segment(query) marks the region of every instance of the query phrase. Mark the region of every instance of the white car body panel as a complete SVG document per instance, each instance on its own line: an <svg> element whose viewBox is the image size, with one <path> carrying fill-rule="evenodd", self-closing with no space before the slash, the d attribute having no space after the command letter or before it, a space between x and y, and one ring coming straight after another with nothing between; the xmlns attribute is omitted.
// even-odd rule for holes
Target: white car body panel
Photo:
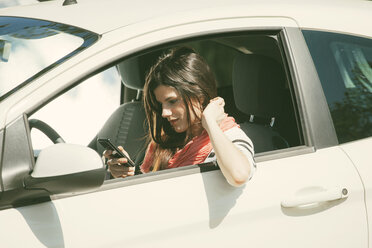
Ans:
<svg viewBox="0 0 372 248"><path fill-rule="evenodd" d="M258 169L253 179L243 187L235 188L227 184L220 171L216 171L200 174L195 174L111 189L94 193L59 199L49 202L21 208L0 211L1 223L15 223L8 227L6 232L0 232L3 247L18 247L19 241L13 234L22 233L22 240L30 247L49 247L54 245L64 247L120 247L124 245L130 247L174 247L175 243L179 247L197 246L204 247L237 247L247 244L254 247L299 247L333 247L368 247L367 219L363 201L364 195L362 183L352 163L341 149L334 147L303 155L258 163ZM299 197L336 187L346 187L350 195L345 199L299 208L283 208L280 202L295 195Z"/></svg>
<svg viewBox="0 0 372 248"><path fill-rule="evenodd" d="M211 19L225 17L225 18L241 16L270 17L285 17L294 19L298 23L300 27L328 30L343 32L346 30L351 33L372 36L372 31L368 29L370 14L369 4L365 1L346 0L330 1L324 1L318 0L309 2L305 1L288 0L279 2L274 0L262 2L257 0L249 1L244 0L224 1L209 1L191 0L186 2L165 0L145 2L139 1L123 4L123 0L112 0L108 1L92 0L79 0L77 5L62 6L63 0L0 10L0 15L16 16L20 16L47 20L51 20L76 26L102 34L116 29L121 27L139 23L148 20L152 20L163 16L167 17L167 24L177 20L181 16L185 15L189 16L190 20ZM345 18L330 18L330 13L335 13ZM351 3L359 15L352 15L353 11L350 7Z"/></svg>
<svg viewBox="0 0 372 248"><path fill-rule="evenodd" d="M364 185L365 191L365 200L368 216L370 216L372 212L372 174L371 159L369 156L371 152L372 142L372 138L367 138L362 140L348 143L341 145L341 147L353 162L359 173ZM369 230L372 230L372 224L369 220ZM372 238L369 241L369 247L372 247Z"/></svg>
<svg viewBox="0 0 372 248"><path fill-rule="evenodd" d="M233 18L183 24L180 20L177 26L164 25L164 21L159 22L151 21L113 31L105 35L92 46L66 62L62 65L37 79L35 82L24 87L14 94L1 102L2 107L0 111L0 129L13 121L21 114L25 112L29 113L52 96L60 91L68 85L75 83L77 79L82 78L98 69L102 66L132 53L136 51L169 41L195 36L223 32L227 30L250 30L285 26L296 27L296 23L292 20L287 18Z"/></svg>

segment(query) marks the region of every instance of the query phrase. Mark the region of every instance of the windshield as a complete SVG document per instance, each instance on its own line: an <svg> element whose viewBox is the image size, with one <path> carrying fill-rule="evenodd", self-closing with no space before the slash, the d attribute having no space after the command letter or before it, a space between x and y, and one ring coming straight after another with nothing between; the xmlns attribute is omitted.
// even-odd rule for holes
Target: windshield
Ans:
<svg viewBox="0 0 372 248"><path fill-rule="evenodd" d="M70 57L93 44L98 38L97 34L71 26L52 22L33 19L13 17L0 17L0 101L16 90Z"/></svg>

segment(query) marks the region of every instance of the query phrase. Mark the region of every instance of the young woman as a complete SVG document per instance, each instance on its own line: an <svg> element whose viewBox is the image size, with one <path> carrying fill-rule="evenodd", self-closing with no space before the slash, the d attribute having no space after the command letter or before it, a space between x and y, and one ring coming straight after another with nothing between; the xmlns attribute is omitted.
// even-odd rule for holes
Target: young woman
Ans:
<svg viewBox="0 0 372 248"><path fill-rule="evenodd" d="M181 47L172 50L160 57L156 64L149 70L144 89L144 103L149 129L150 140L143 163L140 168L143 173L207 162L216 161L228 182L234 186L240 186L251 178L255 169L253 145L251 141L235 122L232 117L228 117L224 110L224 100L216 95L216 81L209 67L202 57L189 48ZM104 156L109 159L107 163L114 178L134 175L134 167L122 166L128 162L126 158L115 159L110 157L112 151L105 151ZM118 147L124 152L124 148Z"/></svg>

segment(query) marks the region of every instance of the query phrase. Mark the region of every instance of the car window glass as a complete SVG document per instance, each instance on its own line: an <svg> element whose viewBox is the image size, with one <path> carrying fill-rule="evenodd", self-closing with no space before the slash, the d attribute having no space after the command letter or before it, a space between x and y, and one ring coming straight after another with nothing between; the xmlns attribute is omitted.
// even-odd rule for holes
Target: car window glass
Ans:
<svg viewBox="0 0 372 248"><path fill-rule="evenodd" d="M331 42L330 45L333 55L335 59L341 75L346 89L353 89L360 88L364 92L368 93L372 93L372 68L370 64L372 60L372 46L370 48L348 43L342 42Z"/></svg>
<svg viewBox="0 0 372 248"><path fill-rule="evenodd" d="M372 136L372 40L348 35L311 31L304 30L303 33L314 61L321 82L323 87L333 120L337 135L340 143L351 141L367 137ZM321 46L317 44L326 44Z"/></svg>
<svg viewBox="0 0 372 248"><path fill-rule="evenodd" d="M9 17L0 17L0 100L5 98L13 90L24 85L31 80L76 53L90 45L97 39L97 36L87 31L61 24L51 22L32 19Z"/></svg>
<svg viewBox="0 0 372 248"><path fill-rule="evenodd" d="M68 143L87 145L95 136L109 116L120 104L120 90L121 82L118 74L116 68L110 68L89 78L77 86L71 89L48 104L32 115L29 119L37 119L46 123L50 126ZM37 129L32 129L31 134L32 143L35 150L39 150L53 143L49 139Z"/></svg>

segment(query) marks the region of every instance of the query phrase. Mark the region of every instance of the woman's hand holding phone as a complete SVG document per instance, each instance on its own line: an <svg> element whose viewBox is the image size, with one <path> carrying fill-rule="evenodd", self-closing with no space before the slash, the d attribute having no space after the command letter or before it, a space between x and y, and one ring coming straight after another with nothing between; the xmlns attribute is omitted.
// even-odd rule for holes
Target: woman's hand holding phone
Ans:
<svg viewBox="0 0 372 248"><path fill-rule="evenodd" d="M111 150L105 150L103 154L104 157L108 159L107 164L111 173L114 178L120 178L120 177L124 178L128 176L134 176L135 172L135 167L130 166L126 166L124 165L128 163L128 159L123 157L119 158L114 158L112 155L113 151ZM120 146L118 146L118 149L124 153L125 155L129 157L128 153Z"/></svg>

